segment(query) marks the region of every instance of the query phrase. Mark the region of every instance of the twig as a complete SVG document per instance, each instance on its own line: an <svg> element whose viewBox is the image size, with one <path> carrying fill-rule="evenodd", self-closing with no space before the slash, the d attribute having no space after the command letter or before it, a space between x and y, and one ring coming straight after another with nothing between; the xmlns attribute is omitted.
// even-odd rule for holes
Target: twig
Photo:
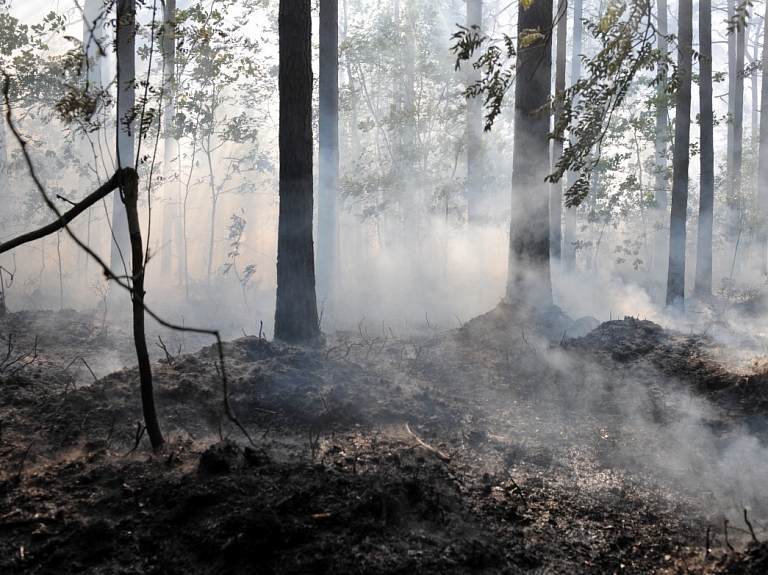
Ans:
<svg viewBox="0 0 768 575"><path fill-rule="evenodd" d="M135 435L135 446L122 457L126 457L136 450L139 446L141 440L146 430L146 426L142 425L141 422L137 422L137 429Z"/></svg>
<svg viewBox="0 0 768 575"><path fill-rule="evenodd" d="M196 439L194 435L191 432L186 426L184 423L182 418L178 411L179 410L174 410L174 412L178 419L181 426L187 433L192 440Z"/></svg>
<svg viewBox="0 0 768 575"><path fill-rule="evenodd" d="M725 542L727 547L731 552L735 551L733 547L730 543L728 539L728 529L729 521L728 519L724 517L724 526Z"/></svg>
<svg viewBox="0 0 768 575"><path fill-rule="evenodd" d="M743 511L744 515L744 518L745 522L748 527L753 541L755 542L759 541L757 539L752 525L748 519L748 513L746 508L745 507Z"/></svg>
<svg viewBox="0 0 768 575"><path fill-rule="evenodd" d="M16 484L19 484L21 480L21 477L26 460L32 448L36 442L34 439L25 451L22 458L21 462L20 462L18 471L15 477Z"/></svg>
<svg viewBox="0 0 768 575"><path fill-rule="evenodd" d="M66 372L78 359L81 360L91 374L94 379L94 382L98 381L98 379L93 371L90 367L85 359L81 356L77 356L65 367L62 373Z"/></svg>
<svg viewBox="0 0 768 575"><path fill-rule="evenodd" d="M417 366L420 355L422 351L422 346L419 346L412 368L410 373L414 372Z"/></svg>
<svg viewBox="0 0 768 575"><path fill-rule="evenodd" d="M407 422L405 425L405 429L408 434L413 437L416 442L422 447L436 456L440 460L448 464L451 460L450 457L445 455L437 449L427 444L412 432Z"/></svg>
<svg viewBox="0 0 768 575"><path fill-rule="evenodd" d="M161 348L164 352L169 366L174 364L175 360L169 352L160 335L158 334L159 343L156 343L157 346Z"/></svg>

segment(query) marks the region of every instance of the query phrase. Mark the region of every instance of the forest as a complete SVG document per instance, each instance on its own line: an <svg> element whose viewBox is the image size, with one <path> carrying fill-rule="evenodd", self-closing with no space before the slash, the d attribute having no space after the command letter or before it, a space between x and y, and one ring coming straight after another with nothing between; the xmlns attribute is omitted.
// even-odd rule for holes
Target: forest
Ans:
<svg viewBox="0 0 768 575"><path fill-rule="evenodd" d="M457 573L556 573L765 574L768 570L768 165L767 3L759 0L384 0L0 0L0 573Z"/></svg>

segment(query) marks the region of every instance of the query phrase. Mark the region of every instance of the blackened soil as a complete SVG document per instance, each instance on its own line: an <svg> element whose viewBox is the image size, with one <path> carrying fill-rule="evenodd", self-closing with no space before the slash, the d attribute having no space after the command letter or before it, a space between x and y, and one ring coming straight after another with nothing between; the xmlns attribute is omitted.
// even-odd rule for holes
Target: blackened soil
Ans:
<svg viewBox="0 0 768 575"><path fill-rule="evenodd" d="M768 573L767 511L753 495L748 469L717 467L714 458L727 459L729 444L748 445L750 455L764 453L765 378L760 369L740 374L718 360L717 344L703 336L685 336L633 318L603 323L584 338L552 343L502 306L452 332L407 337L393 332L339 334L317 349L296 348L249 337L226 343L227 399L238 422L226 416L217 347L154 363L155 392L166 445L154 454L142 432L137 369L130 367L102 376L86 368L108 353L122 359L130 354L130 341L115 336L108 338L99 324L74 312L11 314L3 318L0 363L0 573L279 573L755 573ZM739 486L739 508L735 508L732 481ZM752 486L763 496L768 482ZM679 423L690 421L692 436Z"/></svg>

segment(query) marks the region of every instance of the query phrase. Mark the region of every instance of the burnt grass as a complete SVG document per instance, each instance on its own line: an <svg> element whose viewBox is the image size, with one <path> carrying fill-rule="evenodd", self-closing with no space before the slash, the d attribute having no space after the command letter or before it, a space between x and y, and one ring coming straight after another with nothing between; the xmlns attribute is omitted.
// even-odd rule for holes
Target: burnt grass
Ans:
<svg viewBox="0 0 768 575"><path fill-rule="evenodd" d="M694 480L707 469L689 461L659 462L666 434L692 404L707 406L697 424L716 440L740 430L765 446L768 391L760 364L749 370L730 368L716 342L702 335L684 335L632 317L604 323L582 338L552 337L518 321L502 306L451 331L408 335L386 330L338 333L313 350L246 337L225 344L229 401L244 432L224 415L223 389L213 345L189 354L155 352L163 360L153 365L158 410L167 445L155 454L142 434L138 381L128 337L76 312L18 312L0 318L0 573L276 573L722 573L767 573L766 501L747 504L750 516L718 497L718 489ZM108 356L130 366L106 375L98 371Z"/></svg>

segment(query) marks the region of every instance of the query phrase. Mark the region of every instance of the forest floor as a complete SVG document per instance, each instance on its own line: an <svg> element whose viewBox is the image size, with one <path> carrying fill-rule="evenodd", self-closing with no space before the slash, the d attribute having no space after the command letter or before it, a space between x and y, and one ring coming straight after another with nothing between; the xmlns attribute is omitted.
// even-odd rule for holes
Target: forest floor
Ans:
<svg viewBox="0 0 768 575"><path fill-rule="evenodd" d="M224 415L223 388L215 345L182 355L174 342L153 366L157 406L167 444L155 454L142 434L138 378L128 332L73 311L9 313L0 319L0 573L184 573L339 573L553 573L768 573L768 377L761 359L766 347L746 337L737 357L711 336L679 333L634 317L606 322L580 338L569 337L598 323L558 321L546 333L521 323L502 305L454 330L405 335L383 328L335 334L317 349L293 348L250 335L224 344L229 401L245 433ZM114 360L130 367L102 373Z"/></svg>

